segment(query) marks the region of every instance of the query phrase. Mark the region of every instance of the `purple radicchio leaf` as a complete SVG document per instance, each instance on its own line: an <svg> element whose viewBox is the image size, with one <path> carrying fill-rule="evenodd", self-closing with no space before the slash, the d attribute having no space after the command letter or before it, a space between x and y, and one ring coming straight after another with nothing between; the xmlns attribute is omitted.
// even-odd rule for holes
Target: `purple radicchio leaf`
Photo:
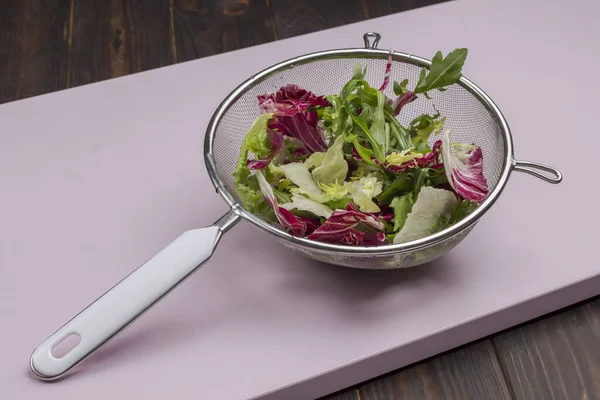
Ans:
<svg viewBox="0 0 600 400"><path fill-rule="evenodd" d="M301 237L305 236L308 228L307 226L307 222L299 218L289 211L279 206L275 195L272 188L263 175L262 171L257 170L256 173L261 191L267 202L274 211L279 223L286 228L288 228L290 232L293 236Z"/></svg>
<svg viewBox="0 0 600 400"><path fill-rule="evenodd" d="M376 214L379 218L387 222L391 221L394 217L394 210L388 206L384 204L381 204L377 206L379 206L381 210L381 212Z"/></svg>
<svg viewBox="0 0 600 400"><path fill-rule="evenodd" d="M487 181L483 173L483 156L481 148L473 144L456 144L457 148L455 152L451 151L453 146L450 140L450 132L445 131L442 141L442 155L449 183L459 196L465 199L478 203L484 200L488 193Z"/></svg>
<svg viewBox="0 0 600 400"><path fill-rule="evenodd" d="M391 71L392 65L392 52L390 51L389 53L387 62L385 70L383 83L379 89L379 91L384 91L388 85L390 80Z"/></svg>
<svg viewBox="0 0 600 400"><path fill-rule="evenodd" d="M286 116L272 117L277 119L277 122L268 126L272 126L284 135L296 138L302 142L306 148L311 154L315 152L325 152L328 147L324 137L316 128L316 123L311 125L304 114L299 113L292 116Z"/></svg>
<svg viewBox="0 0 600 400"><path fill-rule="evenodd" d="M285 143L283 135L279 132L275 130L271 129L267 129L267 138L271 146L271 152L266 158L255 160L248 160L247 165L248 169L252 170L261 169L265 169L277 154L283 150Z"/></svg>
<svg viewBox="0 0 600 400"><path fill-rule="evenodd" d="M309 110L310 107L329 106L330 104L324 96L317 96L311 92L296 85L290 84L284 86L277 91L258 96L259 103L259 107L263 113L270 112L275 114L269 123L269 128L274 129L280 132L284 135L296 138L302 142L310 153L317 152L323 152L327 150L327 145L322 127L318 127L318 116L316 111Z"/></svg>
<svg viewBox="0 0 600 400"><path fill-rule="evenodd" d="M302 113L308 110L309 107L316 107L321 106L325 107L330 105L325 96L318 96L307 90L293 84L289 84L282 87L276 92L269 92L258 96L259 106L262 113L273 113L277 116L291 116L297 113Z"/></svg>
<svg viewBox="0 0 600 400"><path fill-rule="evenodd" d="M404 93L399 96L390 104L392 108L394 117L395 116L397 116L405 105L406 105L417 99L417 96L411 91L409 91Z"/></svg>
<svg viewBox="0 0 600 400"><path fill-rule="evenodd" d="M306 234L309 235L315 231L321 224L319 219L317 218L312 218L306 217L296 216L297 219L306 224Z"/></svg>
<svg viewBox="0 0 600 400"><path fill-rule="evenodd" d="M350 203L345 210L337 210L316 230L308 236L308 239L332 243L337 243L353 245L370 245L385 243L385 236L382 231L385 227L378 219L376 215L359 211ZM361 225L380 231L378 232L364 231L357 228Z"/></svg>

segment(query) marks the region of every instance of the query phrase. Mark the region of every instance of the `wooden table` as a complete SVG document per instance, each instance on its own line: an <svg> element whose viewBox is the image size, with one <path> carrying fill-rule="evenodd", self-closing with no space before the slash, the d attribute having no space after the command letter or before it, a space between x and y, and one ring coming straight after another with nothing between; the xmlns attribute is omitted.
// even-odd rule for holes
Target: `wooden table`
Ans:
<svg viewBox="0 0 600 400"><path fill-rule="evenodd" d="M436 3L441 0L197 0L78 1L74 0L0 0L0 103L12 101L224 52ZM600 297L455 350L327 397L332 399L433 399L442 398L465 399L600 399Z"/></svg>

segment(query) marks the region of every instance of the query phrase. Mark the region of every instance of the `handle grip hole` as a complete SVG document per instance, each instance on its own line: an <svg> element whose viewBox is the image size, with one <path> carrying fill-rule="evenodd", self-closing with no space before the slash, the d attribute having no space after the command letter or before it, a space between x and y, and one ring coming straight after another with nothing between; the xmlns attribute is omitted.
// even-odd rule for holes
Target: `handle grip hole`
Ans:
<svg viewBox="0 0 600 400"><path fill-rule="evenodd" d="M81 341L80 335L76 333L71 333L57 344L53 346L50 352L53 357L59 359L64 357L79 345Z"/></svg>

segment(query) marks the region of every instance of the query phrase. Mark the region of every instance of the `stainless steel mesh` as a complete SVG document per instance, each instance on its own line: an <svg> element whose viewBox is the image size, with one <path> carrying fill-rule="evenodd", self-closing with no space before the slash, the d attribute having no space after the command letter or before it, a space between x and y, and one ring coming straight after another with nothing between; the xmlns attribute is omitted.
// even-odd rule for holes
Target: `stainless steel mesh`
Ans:
<svg viewBox="0 0 600 400"><path fill-rule="evenodd" d="M364 269L394 269L411 267L427 263L440 257L450 251L464 239L469 232L473 229L474 225L471 226L448 238L422 249L410 251L402 251L395 254L383 255L346 255L334 254L330 252L311 249L284 241L278 241L283 245L308 257L320 261L331 264Z"/></svg>
<svg viewBox="0 0 600 400"><path fill-rule="evenodd" d="M292 83L310 90L319 95L339 93L344 84L351 78L354 64L358 62L367 67L366 79L376 88L382 83L387 57L386 52L358 50L352 53L335 53L303 59L280 68L274 67L269 73L245 87L235 97L216 121L212 137L212 159L222 188L234 201L238 201L233 185L233 173L239 153L241 143L248 129L259 114L257 96L266 92L275 91L285 84ZM445 128L452 130L452 141L473 142L481 147L484 155L484 171L491 194L506 175L507 154L511 150L510 137L498 120L502 118L464 83L450 86L445 92L433 91L431 101L419 99L404 108L398 118L405 126L415 117L423 113L434 113L432 102L446 119ZM373 269L410 267L430 261L444 254L455 246L469 233L476 222L474 218L469 225L458 231L435 242L412 249L404 249L394 252L361 254L355 250L347 254L342 251L330 252L327 247L309 246L290 237L284 237L285 233L279 230L280 243L311 258L330 263L352 267ZM397 53L394 57L391 80L409 79L409 88L417 82L420 70L426 61ZM254 224L273 232L275 228L255 219ZM391 83L386 90L387 97L394 98ZM432 137L431 142L440 138Z"/></svg>

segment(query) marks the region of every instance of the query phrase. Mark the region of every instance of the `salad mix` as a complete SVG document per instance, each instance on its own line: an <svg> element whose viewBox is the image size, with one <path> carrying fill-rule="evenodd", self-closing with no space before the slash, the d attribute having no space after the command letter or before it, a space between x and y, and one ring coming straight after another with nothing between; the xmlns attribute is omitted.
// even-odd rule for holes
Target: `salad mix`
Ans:
<svg viewBox="0 0 600 400"><path fill-rule="evenodd" d="M429 69L423 68L414 89L408 90L408 79L392 83L395 98L389 98L383 93L390 83L392 53L388 59L383 82L378 89L370 86L365 79L366 68L356 64L351 78L337 94L321 96L293 84L287 84L275 92L257 96L260 115L254 122L242 142L239 159L234 174L235 189L246 209L267 221L282 226L292 235L330 243L353 245L375 245L405 242L425 237L454 224L472 212L487 195L488 187L483 172L483 157L481 149L473 143L453 143L449 130L444 130L445 117L438 112L419 115L404 127L396 118L406 105L414 101L432 101L428 94L432 90L443 91L461 78L468 49L459 48L444 57L438 51Z"/></svg>

